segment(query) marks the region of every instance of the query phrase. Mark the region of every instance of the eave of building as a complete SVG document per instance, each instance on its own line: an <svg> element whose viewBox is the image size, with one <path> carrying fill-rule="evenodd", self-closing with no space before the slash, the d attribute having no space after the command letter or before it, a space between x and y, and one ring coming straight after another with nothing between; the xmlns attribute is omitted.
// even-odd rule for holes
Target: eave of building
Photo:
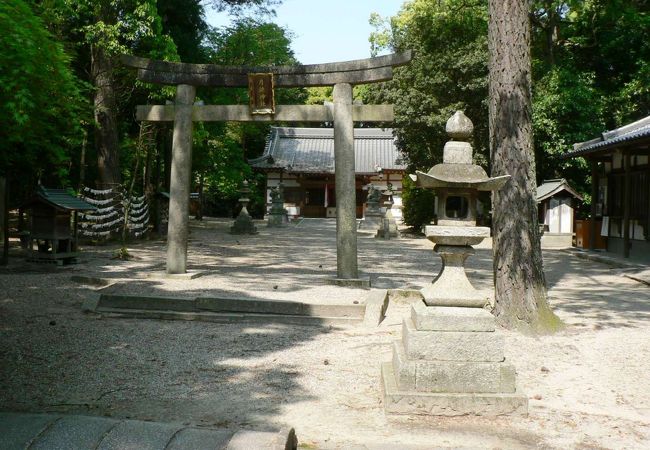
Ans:
<svg viewBox="0 0 650 450"><path fill-rule="evenodd" d="M57 210L70 212L75 211L86 211L95 210L96 207L86 202L67 193L67 191L63 189L50 189L39 187L39 189L33 197L22 206L22 208L28 208L35 204L40 203L45 204Z"/></svg>
<svg viewBox="0 0 650 450"><path fill-rule="evenodd" d="M282 171L286 173L311 173L334 174L334 147L333 128L312 128L274 127L269 134L263 156L249 160L249 164L256 170L267 172L272 171ZM395 145L395 140L390 129L358 128L354 130L355 139L356 169L355 174L366 176L393 173L403 173L406 167Z"/></svg>
<svg viewBox="0 0 650 450"><path fill-rule="evenodd" d="M567 159L577 157L585 157L591 159L596 159L610 154L620 150L636 154L648 154L648 148L650 145L650 115L640 120L608 132L604 132L600 137L587 141L574 144L573 150L564 154L562 159Z"/></svg>
<svg viewBox="0 0 650 450"><path fill-rule="evenodd" d="M555 180L546 180L537 188L538 192L537 201L540 202L552 197L558 194L563 191L567 192L578 200L582 201L583 197L579 194L570 186L566 180L562 179L557 179ZM538 193L542 191L541 195Z"/></svg>

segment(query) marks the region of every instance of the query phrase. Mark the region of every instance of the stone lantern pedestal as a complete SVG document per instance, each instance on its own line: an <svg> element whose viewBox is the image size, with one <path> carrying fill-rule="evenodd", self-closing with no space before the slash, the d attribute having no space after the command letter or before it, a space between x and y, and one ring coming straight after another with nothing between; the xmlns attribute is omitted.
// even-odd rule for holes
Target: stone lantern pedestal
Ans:
<svg viewBox="0 0 650 450"><path fill-rule="evenodd" d="M367 207L364 213L364 218L361 225L361 229L373 231L378 230L381 225L383 215L380 209L379 205L381 193L374 185L370 184L368 186Z"/></svg>
<svg viewBox="0 0 650 450"><path fill-rule="evenodd" d="M272 205L269 214L267 224L268 227L284 227L288 226L288 213L284 206L284 198L282 184L278 187L272 189L271 193Z"/></svg>
<svg viewBox="0 0 650 450"><path fill-rule="evenodd" d="M375 237L378 238L388 239L395 238L399 237L397 223L392 213L393 200L392 199L393 192L389 189L382 194L388 198L384 203L386 209L381 221Z"/></svg>
<svg viewBox="0 0 650 450"><path fill-rule="evenodd" d="M489 228L476 226L476 217L478 190L498 190L510 177L488 178L481 167L472 164L472 149L468 142L453 140L444 145L443 164L436 165L427 173L417 172L416 182L419 187L435 189L438 199L438 225L425 227L425 236L435 245L434 250L442 259L442 269L431 285L420 290L424 301L413 304L410 318L403 320L402 340L393 343L393 361L382 364L382 378L385 412L393 414L410 414L454 416L471 414L492 416L509 414L527 415L527 398L516 386L516 372L514 367L504 360L504 337L496 331L495 320L491 313L482 307L489 305L489 293L476 290L467 278L464 267L465 260L475 252L472 247L491 235ZM447 131L452 138L465 140L470 137L473 125L460 111L447 122Z"/></svg>

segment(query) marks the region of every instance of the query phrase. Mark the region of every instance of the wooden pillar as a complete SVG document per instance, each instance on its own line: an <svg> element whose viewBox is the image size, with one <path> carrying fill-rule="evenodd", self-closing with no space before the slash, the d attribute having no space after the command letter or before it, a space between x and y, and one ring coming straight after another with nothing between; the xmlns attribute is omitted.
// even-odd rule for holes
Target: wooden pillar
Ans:
<svg viewBox="0 0 650 450"><path fill-rule="evenodd" d="M186 273L187 259L187 243L189 231L189 205L191 170L192 136L193 129L192 114L192 106L194 101L196 90L194 86L186 85L178 85L176 95L172 152L169 210L167 260L166 270L168 274L181 274Z"/></svg>
<svg viewBox="0 0 650 450"><path fill-rule="evenodd" d="M631 185L631 155L627 151L624 155L624 190L623 203L624 207L623 220L623 255L625 258L629 258L630 246L630 237L629 233L630 223L630 207Z"/></svg>
<svg viewBox="0 0 650 450"><path fill-rule="evenodd" d="M589 234L590 234L589 245L589 250L594 250L596 247L596 243L597 239L596 235L597 231L596 223L597 205L599 188L598 167L598 163L595 159L590 161L591 169L592 186L591 195L592 200L591 207L591 216Z"/></svg>
<svg viewBox="0 0 650 450"><path fill-rule="evenodd" d="M354 129L352 109L352 85L345 83L339 83L334 86L333 95L333 112L335 159L335 185L337 212L337 279L358 279L357 249L355 161L354 144Z"/></svg>

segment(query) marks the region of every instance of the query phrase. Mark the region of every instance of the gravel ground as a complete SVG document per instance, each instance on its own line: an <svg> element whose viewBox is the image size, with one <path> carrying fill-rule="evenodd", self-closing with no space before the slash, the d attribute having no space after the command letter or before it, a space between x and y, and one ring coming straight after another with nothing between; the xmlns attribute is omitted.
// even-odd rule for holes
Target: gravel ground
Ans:
<svg viewBox="0 0 650 450"><path fill-rule="evenodd" d="M86 248L83 264L60 267L27 264L17 257L0 274L0 410L89 414L184 423L201 426L274 430L284 425L294 426L305 448L365 448L373 445L470 448L649 448L650 440L650 287L621 276L617 270L559 252L545 252L545 267L551 302L568 327L556 335L534 338L505 330L507 358L516 366L520 384L531 400L527 418L394 418L383 415L378 364L390 360L390 344L400 337L400 322L409 309L407 301L396 299L390 304L386 320L377 328L280 326L102 318L81 312L81 303L97 289L72 281L73 277L98 277L115 282L108 291L176 296L212 295L335 303L363 301L367 291L334 287L325 282L336 275L334 221L308 220L287 229L268 229L259 225L260 234L248 237L227 235L228 220L209 220L192 224L188 267L207 272L203 277L188 281L168 280L159 276L164 266L164 242L150 241L128 247L136 259L127 262L111 259L116 246ZM381 242L362 232L359 238L359 265L377 288L421 288L441 267L427 240L413 237ZM469 261L468 276L479 289L491 287L491 251L480 247Z"/></svg>

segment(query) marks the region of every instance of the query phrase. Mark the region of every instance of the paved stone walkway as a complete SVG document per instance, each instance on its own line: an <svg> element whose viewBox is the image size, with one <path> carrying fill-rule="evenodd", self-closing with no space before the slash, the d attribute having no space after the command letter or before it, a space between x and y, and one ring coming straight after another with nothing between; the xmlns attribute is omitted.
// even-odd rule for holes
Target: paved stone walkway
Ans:
<svg viewBox="0 0 650 450"><path fill-rule="evenodd" d="M222 450L249 450L256 449L283 450L295 448L295 436L292 430L277 432L230 431L230 430L189 427L184 425L130 420L122 420L100 417L71 415L0 413L0 450L123 450L127 449L140 450L200 450L205 449Z"/></svg>

